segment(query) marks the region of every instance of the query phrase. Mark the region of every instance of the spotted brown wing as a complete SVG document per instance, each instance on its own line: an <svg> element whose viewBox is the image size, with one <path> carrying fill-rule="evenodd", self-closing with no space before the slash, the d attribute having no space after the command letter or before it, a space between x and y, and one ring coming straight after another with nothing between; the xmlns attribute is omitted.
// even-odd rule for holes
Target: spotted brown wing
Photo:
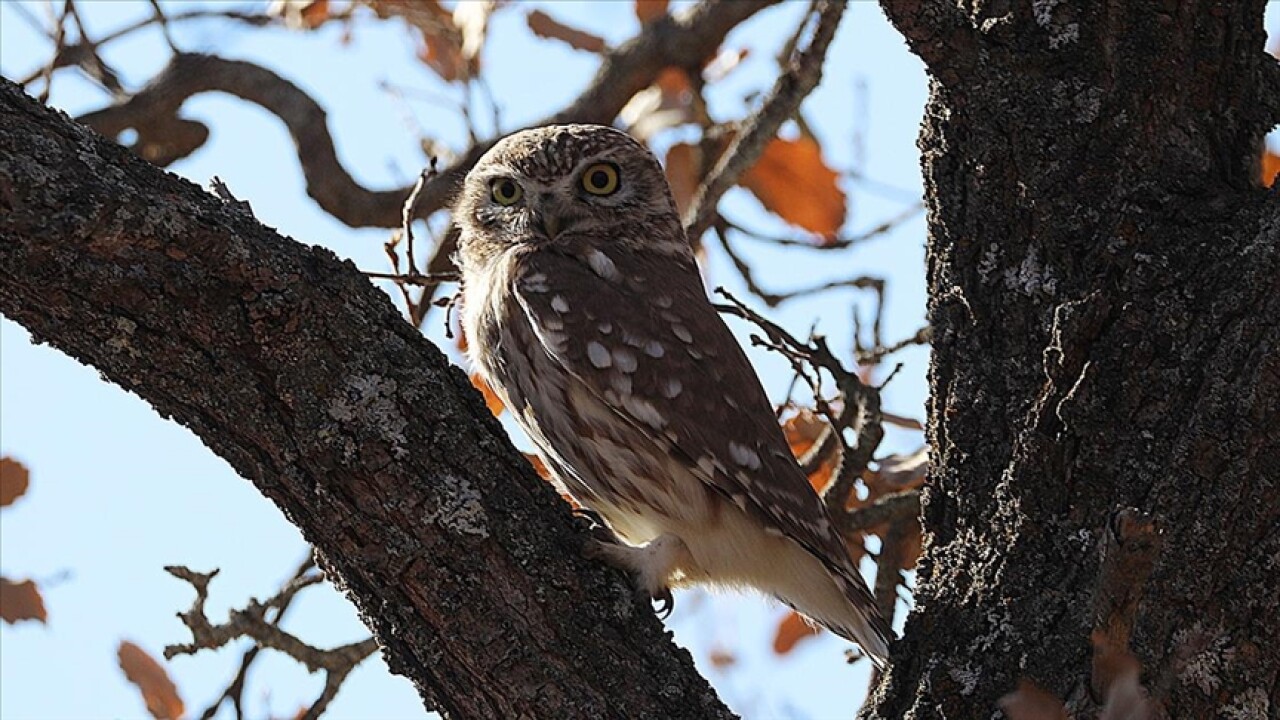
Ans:
<svg viewBox="0 0 1280 720"><path fill-rule="evenodd" d="M852 563L843 540L793 458L764 391L743 350L707 298L693 262L611 248L602 260L600 251L581 257L545 250L529 253L518 262L513 291L547 354L603 402L688 466L693 474L769 527L799 543L826 564L878 633L887 637L888 628L875 612L871 596Z"/></svg>

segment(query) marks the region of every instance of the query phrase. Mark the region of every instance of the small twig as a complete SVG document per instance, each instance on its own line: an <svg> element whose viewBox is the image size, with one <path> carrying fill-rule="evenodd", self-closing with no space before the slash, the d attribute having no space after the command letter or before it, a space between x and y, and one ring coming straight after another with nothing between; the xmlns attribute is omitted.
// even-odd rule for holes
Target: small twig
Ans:
<svg viewBox="0 0 1280 720"><path fill-rule="evenodd" d="M451 321L453 312L461 297L461 293L459 292L435 300L430 303L432 306L445 308L445 316L443 322L445 338L453 340L454 336ZM415 326L420 326L421 322L421 317L415 322Z"/></svg>
<svg viewBox="0 0 1280 720"><path fill-rule="evenodd" d="M911 346L928 344L931 340L931 330L929 326L923 326L916 333L892 345L860 349L856 351L856 362L861 365L874 365L879 363L889 356Z"/></svg>
<svg viewBox="0 0 1280 720"><path fill-rule="evenodd" d="M168 22L168 20L159 3L159 0L149 0L153 10L155 22L160 25L164 38L171 51L175 54L180 52L173 38Z"/></svg>
<svg viewBox="0 0 1280 720"><path fill-rule="evenodd" d="M53 56L43 70L44 85L38 98L41 103L47 103L50 95L53 74L57 66L59 56L65 52L66 28L66 22L73 8L73 0L65 0L62 11L56 22L52 36L52 40L55 46Z"/></svg>
<svg viewBox="0 0 1280 720"><path fill-rule="evenodd" d="M214 18L234 20L258 27L264 26L276 21L276 18L262 14L256 14L225 10L198 9L170 14L164 19L170 24L189 20ZM122 27L103 36L96 42L100 46L106 44L148 27L159 22L160 18L152 16Z"/></svg>
<svg viewBox="0 0 1280 720"><path fill-rule="evenodd" d="M838 514L834 518L840 530L845 533L852 533L866 530L891 521L918 516L920 511L920 491L916 488L895 493L884 495L876 499L873 503Z"/></svg>
<svg viewBox="0 0 1280 720"><path fill-rule="evenodd" d="M905 555L905 542L910 531L910 524L915 519L908 516L890 520L888 529L881 535L881 550L877 558L877 569L873 592L876 603L882 615L887 621L892 622L897 598L897 589L903 580L902 569L907 563L908 559Z"/></svg>
<svg viewBox="0 0 1280 720"><path fill-rule="evenodd" d="M829 282L813 287L784 292L772 292L765 289L756 281L752 268L736 251L730 242L726 231L728 227L727 223L715 222L712 228L717 239L742 279L748 290L769 307L776 307L785 301L809 295L817 294L839 288L850 287L858 289L870 289L875 291L882 301L884 288L884 279L864 276Z"/></svg>
<svg viewBox="0 0 1280 720"><path fill-rule="evenodd" d="M904 211L858 234L815 242L810 239L799 239L788 236L775 236L748 229L734 222L721 217L720 220L729 228L753 239L783 246L791 246L823 251L840 250L863 243L889 232L904 222L920 214L924 209L923 203L915 203Z"/></svg>
<svg viewBox="0 0 1280 720"><path fill-rule="evenodd" d="M430 157L429 166L421 171L415 184L403 205L401 217L401 232L407 243L407 257L409 274L416 277L418 273L415 256L414 241L412 226L419 197L424 187L439 174L437 168L437 157Z"/></svg>
<svg viewBox="0 0 1280 720"><path fill-rule="evenodd" d="M244 610L230 610L228 623L213 625L205 614L204 606L208 596L208 583L218 572L198 573L182 566L167 566L166 570L171 574L190 583L196 591L196 597L190 610L178 615L192 633L192 643L168 645L163 652L166 659L182 654L193 654L201 650L221 647L239 637L250 637L260 646L276 650L292 657L312 672L326 670L325 689L303 717L307 720L316 719L335 695L342 682L352 669L379 648L375 638L327 650L320 650L304 642L266 619L267 611L275 609L277 618L299 590L322 581L324 575L314 574L295 578L264 604L253 599Z"/></svg>
<svg viewBox="0 0 1280 720"><path fill-rule="evenodd" d="M769 307L776 307L784 298L778 295L767 292L756 282L752 269L748 263L736 253L729 241L725 224L716 223L713 225L716 237L750 292L758 297Z"/></svg>
<svg viewBox="0 0 1280 720"><path fill-rule="evenodd" d="M229 700L234 708L237 720L244 720L243 693L248 672L263 648L255 645L243 653L239 667L233 679L217 700L211 703L200 715L200 720L211 720L223 703ZM290 583L304 576L315 567L314 553L308 552L307 556L287 582ZM279 608L270 622L278 627L296 594L287 601L280 604Z"/></svg>
<svg viewBox="0 0 1280 720"><path fill-rule="evenodd" d="M879 390L863 383L856 374L848 371L831 350L825 338L812 334L807 342L801 342L777 325L752 310L723 288L716 288L716 292L730 302L726 305L715 304L719 311L746 319L764 331L770 341L761 340L755 343L781 352L808 382L814 391L816 408L832 426L830 433L825 433L800 462L810 472L826 460L827 454L815 462L816 453L830 453L831 443L841 450L840 463L836 478L823 496L828 508L842 512L849 492L870 461L884 434L881 418ZM821 391L819 380L803 370L805 362L819 372L824 369L834 380L843 403L839 412L834 412ZM843 429L852 429L858 438L856 444L850 449L843 435Z"/></svg>
<svg viewBox="0 0 1280 720"><path fill-rule="evenodd" d="M361 271L368 277L372 279L388 280L401 285L420 287L427 287L452 282L460 281L460 274L456 272L421 274L384 273L369 271Z"/></svg>
<svg viewBox="0 0 1280 720"><path fill-rule="evenodd" d="M794 115L803 100L819 83L827 50L847 4L840 0L816 0L801 27L808 24L809 17L816 14L818 18L811 39L805 48L794 53L787 69L778 79L758 112L752 114L700 187L691 203L685 221L687 235L692 239L701 237L714 221L719 200L758 159L768 141L775 137L782 123Z"/></svg>
<svg viewBox="0 0 1280 720"><path fill-rule="evenodd" d="M250 203L236 198L222 179L214 175L210 181L210 191L217 197L225 203L243 211L250 215L253 215L253 210Z"/></svg>
<svg viewBox="0 0 1280 720"><path fill-rule="evenodd" d="M903 428L918 431L924 429L923 423L916 419L887 412L882 410L881 414L882 422Z"/></svg>

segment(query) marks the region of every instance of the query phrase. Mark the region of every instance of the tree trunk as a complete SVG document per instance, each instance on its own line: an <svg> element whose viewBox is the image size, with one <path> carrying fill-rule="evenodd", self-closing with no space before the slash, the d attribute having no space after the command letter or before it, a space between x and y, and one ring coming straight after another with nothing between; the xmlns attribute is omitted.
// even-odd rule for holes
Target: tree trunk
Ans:
<svg viewBox="0 0 1280 720"><path fill-rule="evenodd" d="M1280 196L1258 186L1260 137L1280 118L1280 68L1263 50L1262 1L973 2L962 9L947 0L883 0L889 16L928 65L933 79L920 142L929 209L928 274L933 343L928 436L934 465L923 501L925 552L919 566L916 610L893 654L894 666L864 715L891 718L990 718L1000 698L1028 679L1064 700L1073 717L1094 717L1117 673L1092 657L1091 635L1133 649L1158 715L1180 718L1280 718Z"/></svg>
<svg viewBox="0 0 1280 720"><path fill-rule="evenodd" d="M280 237L233 204L226 204L34 102L7 80L0 80L0 312L152 404L156 411L185 425L276 503L322 555L331 579L345 591L382 645L390 667L414 681L427 705L455 718L644 717L696 718L732 716L620 575L580 558L581 536L561 501L512 447L463 374L403 319L361 273L329 252Z"/></svg>

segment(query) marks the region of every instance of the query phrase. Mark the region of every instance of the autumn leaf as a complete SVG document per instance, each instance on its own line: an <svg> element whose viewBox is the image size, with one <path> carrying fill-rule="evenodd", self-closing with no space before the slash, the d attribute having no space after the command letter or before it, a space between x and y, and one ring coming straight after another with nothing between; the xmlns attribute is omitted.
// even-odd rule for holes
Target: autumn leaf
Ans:
<svg viewBox="0 0 1280 720"><path fill-rule="evenodd" d="M497 0L473 0L455 3L452 19L462 36L461 52L462 58L470 64L473 75L478 69L478 59L486 37L489 17L497 8Z"/></svg>
<svg viewBox="0 0 1280 720"><path fill-rule="evenodd" d="M0 576L0 619L9 624L13 624L26 620L33 620L43 623L47 622L47 612L38 589L33 581L27 580L16 583Z"/></svg>
<svg viewBox="0 0 1280 720"><path fill-rule="evenodd" d="M837 184L838 174L824 163L819 145L813 138L801 137L793 140L776 138L770 141L754 166L742 175L741 184L756 196L764 207L786 221L825 238L833 238L844 223L846 215L846 196Z"/></svg>
<svg viewBox="0 0 1280 720"><path fill-rule="evenodd" d="M792 651L801 640L819 634L820 630L812 625L796 612L790 611L780 623L775 634L773 645L773 652L778 655L784 655Z"/></svg>
<svg viewBox="0 0 1280 720"><path fill-rule="evenodd" d="M1099 630L1093 633L1091 638L1094 649L1091 671L1091 681L1095 692L1106 699L1098 720L1145 720L1155 714L1145 688L1140 684L1141 664L1121 639Z"/></svg>
<svg viewBox="0 0 1280 720"><path fill-rule="evenodd" d="M487 407L494 417L500 416L504 410L504 405L501 399L492 389L480 374L474 373L470 375L470 380L473 386L482 393Z"/></svg>
<svg viewBox="0 0 1280 720"><path fill-rule="evenodd" d="M619 113L619 117L631 135L643 142L661 130L679 125L699 121L705 114L705 110L695 107L693 86L686 72L680 68L668 67L662 70L651 86L633 96Z"/></svg>
<svg viewBox="0 0 1280 720"><path fill-rule="evenodd" d="M265 12L268 16L281 18L289 29L313 29L324 23L329 17L329 0L274 0Z"/></svg>
<svg viewBox="0 0 1280 720"><path fill-rule="evenodd" d="M700 158L701 153L699 147L685 143L677 143L670 147L666 155L664 169L679 215L683 217L690 205L699 184Z"/></svg>
<svg viewBox="0 0 1280 720"><path fill-rule="evenodd" d="M1266 149L1263 154L1261 162L1261 179L1264 187L1271 187L1275 181L1277 174L1280 173L1280 155Z"/></svg>
<svg viewBox="0 0 1280 720"><path fill-rule="evenodd" d="M596 53L603 53L607 48L606 42L598 36L569 26L561 23L540 10L534 10L526 15L526 21L531 31L539 37L559 40L578 50Z"/></svg>
<svg viewBox="0 0 1280 720"><path fill-rule="evenodd" d="M782 425L784 433L793 455L799 460L810 450L828 425L827 421L816 413L806 409L787 419ZM813 489L820 493L832 482L839 455L833 452L808 478Z"/></svg>
<svg viewBox="0 0 1280 720"><path fill-rule="evenodd" d="M736 654L729 650L721 647L713 648L709 653L708 658L711 665L716 669L723 670L733 666L737 663L737 658Z"/></svg>
<svg viewBox="0 0 1280 720"><path fill-rule="evenodd" d="M647 23L666 15L668 4L668 0L635 0L634 8L636 16L641 23Z"/></svg>
<svg viewBox="0 0 1280 720"><path fill-rule="evenodd" d="M129 641L121 641L118 651L118 662L127 679L137 686L142 695L148 711L156 720L176 720L183 715L184 705L174 684L163 667L140 647Z"/></svg>
<svg viewBox="0 0 1280 720"><path fill-rule="evenodd" d="M25 494L29 486L29 471L22 463L8 456L0 457L0 507L8 506Z"/></svg>
<svg viewBox="0 0 1280 720"><path fill-rule="evenodd" d="M437 0L417 0L411 3L400 0L364 0L380 18L399 17L419 31L421 44L416 56L445 80L451 82L469 79L479 73L479 57L486 38L489 18L499 4L494 0L480 0L455 3L452 13L443 8Z"/></svg>
<svg viewBox="0 0 1280 720"><path fill-rule="evenodd" d="M1068 716L1061 700L1029 680L1024 679L1019 682L1017 690L1000 698L997 703L1010 720L1068 720Z"/></svg>

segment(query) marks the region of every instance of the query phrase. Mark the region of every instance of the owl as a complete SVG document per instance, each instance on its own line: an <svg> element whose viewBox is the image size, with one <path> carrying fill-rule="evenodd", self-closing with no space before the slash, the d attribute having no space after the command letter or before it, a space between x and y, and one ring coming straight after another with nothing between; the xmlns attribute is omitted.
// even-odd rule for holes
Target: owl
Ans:
<svg viewBox="0 0 1280 720"><path fill-rule="evenodd" d="M755 589L777 599L840 636L858 643L879 667L886 663L890 633L834 524L791 453L763 389L746 356L708 298L661 167L651 153L625 133L600 125L559 125L517 132L495 144L466 176L453 213L460 232L457 262L463 274L462 318L472 362L540 450L555 478L583 505L603 518L620 542L595 542L595 554L631 573L640 591L670 602L669 588L690 584Z"/></svg>

